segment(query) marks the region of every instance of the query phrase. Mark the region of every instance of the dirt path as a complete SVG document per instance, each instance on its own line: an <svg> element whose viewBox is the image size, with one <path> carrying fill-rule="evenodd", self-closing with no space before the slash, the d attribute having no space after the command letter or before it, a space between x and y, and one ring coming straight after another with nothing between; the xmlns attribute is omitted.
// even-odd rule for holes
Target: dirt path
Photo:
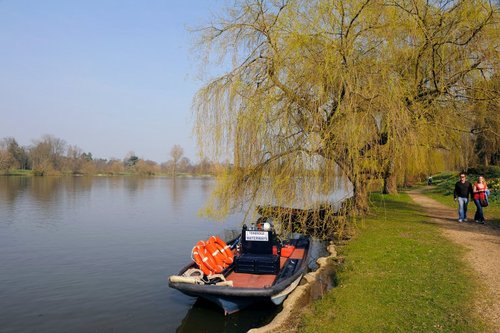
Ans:
<svg viewBox="0 0 500 333"><path fill-rule="evenodd" d="M463 223L458 223L457 219L458 214L456 209L451 208L423 195L419 189L407 192L415 202L423 207L425 212L430 219L430 223L436 224L440 226L445 236L454 242L459 244L468 249L465 259L478 274L481 279L481 283L485 288L484 295L480 295L475 307L481 317L492 324L493 332L500 332L500 229L485 225L481 225L473 222ZM475 210L474 205L469 204L469 217L473 217Z"/></svg>

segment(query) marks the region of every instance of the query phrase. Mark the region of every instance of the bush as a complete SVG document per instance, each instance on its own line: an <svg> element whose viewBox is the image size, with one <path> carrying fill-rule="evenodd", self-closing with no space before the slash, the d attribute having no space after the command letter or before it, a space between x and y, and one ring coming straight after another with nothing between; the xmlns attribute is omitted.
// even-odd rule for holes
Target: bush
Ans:
<svg viewBox="0 0 500 333"><path fill-rule="evenodd" d="M488 199L492 202L500 202L500 178L495 178L488 182L488 187L490 190L490 195Z"/></svg>
<svg viewBox="0 0 500 333"><path fill-rule="evenodd" d="M487 180L493 178L499 178L500 176L500 166L479 166L481 167L470 168L468 171L469 174L478 175L484 175L486 179Z"/></svg>
<svg viewBox="0 0 500 333"><path fill-rule="evenodd" d="M36 176L44 176L45 172L43 169L41 169L35 168L37 169L33 169L33 175Z"/></svg>

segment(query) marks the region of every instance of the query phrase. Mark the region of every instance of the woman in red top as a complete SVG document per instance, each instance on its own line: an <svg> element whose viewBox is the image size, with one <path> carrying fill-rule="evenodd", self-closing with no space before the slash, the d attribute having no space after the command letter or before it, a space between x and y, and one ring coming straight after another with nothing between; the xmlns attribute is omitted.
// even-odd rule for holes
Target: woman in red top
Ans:
<svg viewBox="0 0 500 333"><path fill-rule="evenodd" d="M483 208L480 201L488 199L486 197L487 185L483 176L479 176L478 180L473 186L473 198L477 209L475 215L474 220L479 223L484 224L485 222L483 211Z"/></svg>

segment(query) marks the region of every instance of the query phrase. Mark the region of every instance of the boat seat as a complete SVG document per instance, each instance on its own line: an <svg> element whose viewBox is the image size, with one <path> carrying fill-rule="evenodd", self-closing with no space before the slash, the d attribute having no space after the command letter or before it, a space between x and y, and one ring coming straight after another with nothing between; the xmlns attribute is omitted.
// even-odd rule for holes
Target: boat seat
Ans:
<svg viewBox="0 0 500 333"><path fill-rule="evenodd" d="M235 267L234 271L238 273L266 274L278 274L280 267L280 256L275 255L263 254L256 254L246 253L235 257Z"/></svg>

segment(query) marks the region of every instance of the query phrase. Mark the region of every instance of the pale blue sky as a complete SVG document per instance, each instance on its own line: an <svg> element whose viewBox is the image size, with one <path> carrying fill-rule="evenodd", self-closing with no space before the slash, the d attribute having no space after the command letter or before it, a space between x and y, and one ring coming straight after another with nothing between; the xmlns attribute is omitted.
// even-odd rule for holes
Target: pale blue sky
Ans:
<svg viewBox="0 0 500 333"><path fill-rule="evenodd" d="M186 29L210 21L211 15L218 12L224 1L194 0L178 1L140 0L0 0L0 137L15 137L20 145L28 145L45 134L51 134L102 158L122 158L131 150L140 157L161 162L168 160L171 147L180 143L189 159L196 159L195 141L192 135L192 97L202 83L197 78L200 62L190 53L194 36Z"/></svg>

